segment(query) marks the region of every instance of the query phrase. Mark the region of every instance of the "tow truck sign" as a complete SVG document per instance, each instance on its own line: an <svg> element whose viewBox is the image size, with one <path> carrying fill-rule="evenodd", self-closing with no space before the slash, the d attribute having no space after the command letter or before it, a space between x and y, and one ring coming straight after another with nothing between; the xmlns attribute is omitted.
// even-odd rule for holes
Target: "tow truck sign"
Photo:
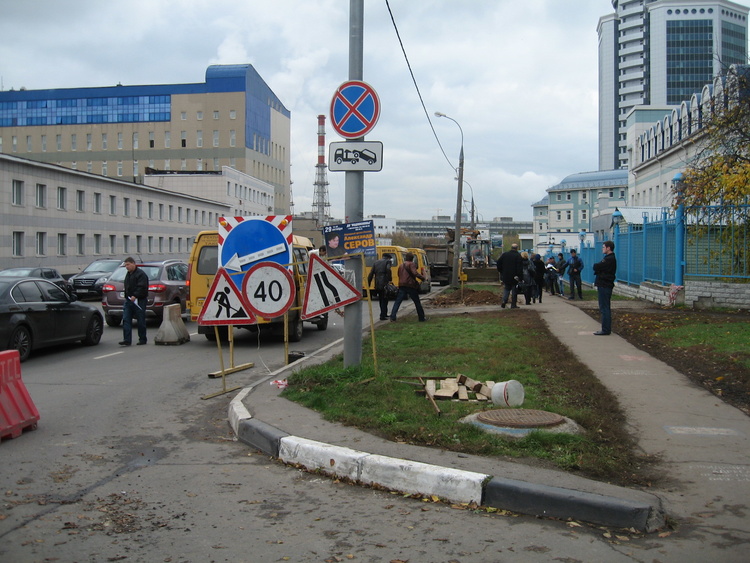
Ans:
<svg viewBox="0 0 750 563"><path fill-rule="evenodd" d="M336 142L330 143L329 150L329 171L382 171L383 143L378 141L366 141L354 142L350 141L348 142Z"/></svg>

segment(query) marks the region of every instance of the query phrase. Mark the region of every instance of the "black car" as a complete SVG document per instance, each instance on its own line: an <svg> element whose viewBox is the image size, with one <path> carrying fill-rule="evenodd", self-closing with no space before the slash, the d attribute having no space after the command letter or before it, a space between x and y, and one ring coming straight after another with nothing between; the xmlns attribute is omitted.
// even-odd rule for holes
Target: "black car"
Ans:
<svg viewBox="0 0 750 563"><path fill-rule="evenodd" d="M76 301L76 297L70 295L51 282L38 278L22 278L0 277L0 350L18 350L21 362L26 360L32 351L43 347L79 341L88 346L99 344L103 331L103 316L96 307Z"/></svg>
<svg viewBox="0 0 750 563"><path fill-rule="evenodd" d="M118 259L100 259L94 261L87 266L80 273L70 277L68 281L71 285L72 289L79 298L92 296L97 297L102 297L102 287L109 277L123 262Z"/></svg>
<svg viewBox="0 0 750 563"><path fill-rule="evenodd" d="M30 268L21 267L17 268L12 268L0 271L0 279L5 277L14 278L25 278L29 277L40 278L47 280L57 285L69 294L70 292L70 285L56 269L47 267L40 267Z"/></svg>

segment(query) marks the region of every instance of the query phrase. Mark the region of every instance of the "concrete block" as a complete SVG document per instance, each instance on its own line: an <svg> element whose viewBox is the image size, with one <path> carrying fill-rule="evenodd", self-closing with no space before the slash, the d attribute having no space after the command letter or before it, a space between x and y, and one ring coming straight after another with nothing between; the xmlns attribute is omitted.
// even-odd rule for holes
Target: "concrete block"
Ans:
<svg viewBox="0 0 750 563"><path fill-rule="evenodd" d="M181 304L172 304L164 307L163 320L154 340L155 344L160 345L179 345L190 341L190 337L186 327L181 316Z"/></svg>
<svg viewBox="0 0 750 563"><path fill-rule="evenodd" d="M488 475L377 455L372 455L362 460L361 481L366 484L378 484L391 489L411 494L430 495L435 495L453 502L481 504L483 483L489 479Z"/></svg>
<svg viewBox="0 0 750 563"><path fill-rule="evenodd" d="M350 479L358 482L360 472L361 460L371 454L344 447L336 446L294 436L288 436L281 440L279 451L279 458L286 463L300 464L309 470L323 472L327 474Z"/></svg>
<svg viewBox="0 0 750 563"><path fill-rule="evenodd" d="M237 434L239 440L244 443L254 448L274 457L279 457L279 447L281 439L289 434L257 419L251 418L240 421Z"/></svg>
<svg viewBox="0 0 750 563"><path fill-rule="evenodd" d="M653 531L663 526L665 517L660 501L657 497L634 491L626 492L632 498L624 498L590 493L509 479L493 478L485 488L484 505L514 511L529 515L578 520L619 528L633 528L640 531Z"/></svg>

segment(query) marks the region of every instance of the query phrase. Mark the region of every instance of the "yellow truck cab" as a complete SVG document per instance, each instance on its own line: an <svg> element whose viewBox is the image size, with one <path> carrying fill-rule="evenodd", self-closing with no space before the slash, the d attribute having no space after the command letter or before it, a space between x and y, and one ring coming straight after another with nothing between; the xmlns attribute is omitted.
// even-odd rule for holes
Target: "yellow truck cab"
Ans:
<svg viewBox="0 0 750 563"><path fill-rule="evenodd" d="M365 270L363 274L363 292L366 292L368 276L375 261L381 259L385 253L393 256L392 267L392 282L398 286L398 266L402 264L405 260L405 254L409 251L405 248L400 246L376 246L377 257L367 257L365 260ZM375 289L374 281L369 286L370 291Z"/></svg>
<svg viewBox="0 0 750 563"><path fill-rule="evenodd" d="M191 251L187 283L189 291L187 306L192 321L197 321L208 293L213 283L218 267L218 231L201 231L197 236ZM301 317L301 307L304 302L304 294L309 263L309 253L314 247L308 238L294 235L292 248L293 254L293 273L296 289L296 299L289 312L289 341L298 342L303 336L303 321ZM270 319L258 319L258 325L239 325L245 328L257 330L263 324L273 324L278 329L278 323L283 323L283 316ZM319 330L326 330L328 323L328 315L324 314L305 321L316 325ZM198 326L198 334L205 334L209 340L215 339L214 326Z"/></svg>
<svg viewBox="0 0 750 563"><path fill-rule="evenodd" d="M426 250L419 248L408 248L409 252L413 253L415 257L414 261L417 267L418 272L425 277L425 280L420 282L419 293L429 293L431 290L431 284L430 265Z"/></svg>

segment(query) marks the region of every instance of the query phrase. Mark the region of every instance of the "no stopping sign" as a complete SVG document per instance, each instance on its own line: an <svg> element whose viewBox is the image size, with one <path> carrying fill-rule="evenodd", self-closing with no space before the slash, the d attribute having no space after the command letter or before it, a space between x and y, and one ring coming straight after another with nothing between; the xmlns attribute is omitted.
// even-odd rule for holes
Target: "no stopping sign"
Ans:
<svg viewBox="0 0 750 563"><path fill-rule="evenodd" d="M289 309L293 302L296 294L293 277L287 269L275 262L261 262L250 268L244 278L242 290L247 302L248 306L257 316L265 318L273 318L282 315Z"/></svg>

